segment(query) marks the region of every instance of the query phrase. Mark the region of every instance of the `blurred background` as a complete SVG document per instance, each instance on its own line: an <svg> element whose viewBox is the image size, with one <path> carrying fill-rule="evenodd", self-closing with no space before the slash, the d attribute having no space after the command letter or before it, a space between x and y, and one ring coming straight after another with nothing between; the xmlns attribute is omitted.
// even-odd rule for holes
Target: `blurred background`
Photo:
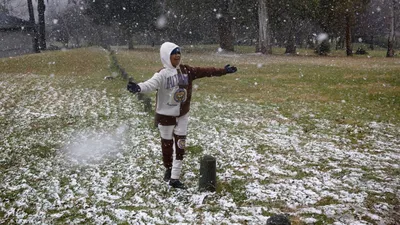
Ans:
<svg viewBox="0 0 400 225"><path fill-rule="evenodd" d="M38 52L48 49L72 48L99 45L104 47L111 46L125 46L131 49L139 45L158 45L165 41L172 41L182 45L218 44L222 51L235 51L236 46L254 46L254 51L266 54L271 53L273 47L283 48L282 54L296 54L299 48L313 49L317 54L326 55L332 50L344 50L346 55L363 54L377 48L387 49L387 57L396 56L395 49L399 49L399 44L396 40L400 35L399 0L289 0L176 0L172 1L160 0L0 0L0 36L1 42L0 53L4 56L26 52Z"/></svg>

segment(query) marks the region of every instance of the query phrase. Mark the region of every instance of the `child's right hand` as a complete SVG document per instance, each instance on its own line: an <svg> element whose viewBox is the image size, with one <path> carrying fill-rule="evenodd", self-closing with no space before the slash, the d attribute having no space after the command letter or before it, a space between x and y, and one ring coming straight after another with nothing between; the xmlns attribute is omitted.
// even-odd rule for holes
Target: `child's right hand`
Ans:
<svg viewBox="0 0 400 225"><path fill-rule="evenodd" d="M140 86L135 83L131 81L129 81L127 86L127 90L132 93L136 93L141 91L141 90Z"/></svg>

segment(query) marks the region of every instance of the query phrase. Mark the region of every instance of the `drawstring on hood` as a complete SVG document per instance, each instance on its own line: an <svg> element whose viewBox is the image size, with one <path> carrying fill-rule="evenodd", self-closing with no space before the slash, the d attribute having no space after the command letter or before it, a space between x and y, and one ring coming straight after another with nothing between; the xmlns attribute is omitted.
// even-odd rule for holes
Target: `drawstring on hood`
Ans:
<svg viewBox="0 0 400 225"><path fill-rule="evenodd" d="M171 52L176 48L179 47L179 46L171 42L166 42L162 44L160 48L160 55L161 61L164 67L168 69L176 69L176 68L172 66L171 62L170 57Z"/></svg>

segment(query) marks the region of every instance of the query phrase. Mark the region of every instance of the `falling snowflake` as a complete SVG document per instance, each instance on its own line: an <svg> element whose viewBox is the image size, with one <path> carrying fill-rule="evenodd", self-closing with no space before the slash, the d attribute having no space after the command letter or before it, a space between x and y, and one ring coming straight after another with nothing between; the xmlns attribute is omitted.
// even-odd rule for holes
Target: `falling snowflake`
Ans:
<svg viewBox="0 0 400 225"><path fill-rule="evenodd" d="M321 33L317 35L317 38L318 42L321 42L328 39L328 34L324 33Z"/></svg>
<svg viewBox="0 0 400 225"><path fill-rule="evenodd" d="M167 19L165 15L161 15L157 20L156 25L158 29L160 29L165 28L165 27L167 23Z"/></svg>

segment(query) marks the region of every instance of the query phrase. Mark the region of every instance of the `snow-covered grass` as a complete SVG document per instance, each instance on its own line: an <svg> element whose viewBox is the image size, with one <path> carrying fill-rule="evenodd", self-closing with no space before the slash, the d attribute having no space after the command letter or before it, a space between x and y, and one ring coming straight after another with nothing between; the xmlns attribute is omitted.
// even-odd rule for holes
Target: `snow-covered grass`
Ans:
<svg viewBox="0 0 400 225"><path fill-rule="evenodd" d="M207 88L214 90L213 83L230 78L232 83L239 77L210 79L210 83L196 82L190 118L187 155L185 160L183 180L189 187L187 191L171 190L162 180L163 172L158 132L153 127L152 116L144 112L142 104L132 95L125 90L124 82L119 80L103 80L102 73L95 73L89 78L75 76L53 76L28 73L11 74L1 73L0 78L0 140L0 224L265 224L270 215L277 213L287 213L294 224L396 224L399 220L400 190L400 126L396 123L365 119L352 123L318 115L318 110L324 107L310 107L306 101L294 102L299 110L292 115L278 102L262 104L252 100L230 98L220 93L207 93ZM218 182L216 193L198 192L199 163L201 156L206 154L216 157ZM330 110L352 103L330 102ZM249 89L239 85L234 88Z"/></svg>

